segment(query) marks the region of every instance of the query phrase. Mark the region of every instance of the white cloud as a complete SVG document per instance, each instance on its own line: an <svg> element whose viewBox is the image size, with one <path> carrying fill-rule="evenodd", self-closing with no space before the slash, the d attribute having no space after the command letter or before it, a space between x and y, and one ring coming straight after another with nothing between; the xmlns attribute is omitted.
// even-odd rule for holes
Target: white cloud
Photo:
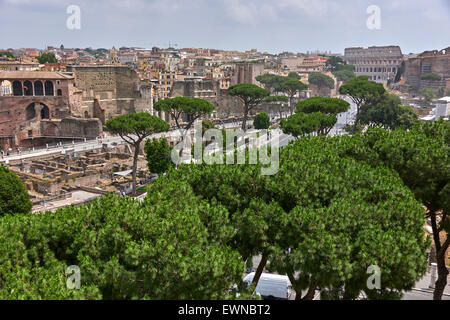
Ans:
<svg viewBox="0 0 450 320"><path fill-rule="evenodd" d="M228 16L237 22L244 24L255 24L268 19L273 20L277 19L277 14L275 8L271 5L264 3L255 4L254 2L237 0L222 0L226 12Z"/></svg>
<svg viewBox="0 0 450 320"><path fill-rule="evenodd" d="M327 15L330 11L330 7L336 8L336 5L334 1L320 0L278 0L276 6L281 10L295 10L306 14L312 16L317 16L321 17Z"/></svg>
<svg viewBox="0 0 450 320"><path fill-rule="evenodd" d="M237 22L244 24L255 24L263 22L281 20L285 14L293 12L311 17L319 18L324 17L331 13L335 14L341 11L340 7L335 1L325 0L279 0L275 1L267 0L260 0L256 1L246 0L222 0L222 3L225 8L227 15Z"/></svg>

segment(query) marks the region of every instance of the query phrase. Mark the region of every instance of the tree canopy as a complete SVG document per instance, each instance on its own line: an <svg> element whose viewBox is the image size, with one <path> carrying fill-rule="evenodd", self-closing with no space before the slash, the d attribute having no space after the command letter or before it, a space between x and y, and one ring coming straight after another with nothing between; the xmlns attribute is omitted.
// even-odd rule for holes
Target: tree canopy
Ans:
<svg viewBox="0 0 450 320"><path fill-rule="evenodd" d="M288 74L288 78L297 79L295 80L300 80L301 77L300 76L298 73L299 72L291 72Z"/></svg>
<svg viewBox="0 0 450 320"><path fill-rule="evenodd" d="M57 63L58 61L54 53L45 53L40 56L37 57L37 61L38 60L40 64L51 63Z"/></svg>
<svg viewBox="0 0 450 320"><path fill-rule="evenodd" d="M173 147L169 146L166 138L162 138L158 139L154 138L155 139L148 139L145 144L144 150L147 158L148 166L150 172L160 175L167 172L171 168L175 166L171 159L171 152Z"/></svg>
<svg viewBox="0 0 450 320"><path fill-rule="evenodd" d="M136 178L137 164L140 151L140 144L149 136L155 133L168 131L170 128L169 124L160 118L144 112L142 113L134 113L122 115L107 121L105 125L105 129L113 134L119 135L124 141L133 146L135 150L133 164L133 193L136 193Z"/></svg>
<svg viewBox="0 0 450 320"><path fill-rule="evenodd" d="M257 114L254 119L254 125L255 129L261 130L265 129L267 130L270 126L270 119L268 115L264 112L260 112L262 113Z"/></svg>
<svg viewBox="0 0 450 320"><path fill-rule="evenodd" d="M355 125L359 124L359 114L361 109L364 105L377 103L386 91L383 86L384 85L368 80L368 76L359 76L349 80L343 85L339 89L340 94L349 96L356 105L357 109L357 113Z"/></svg>
<svg viewBox="0 0 450 320"><path fill-rule="evenodd" d="M401 178L403 182L414 194L427 210L427 216L430 220L433 231L433 239L436 250L436 261L438 265L438 278L434 295L434 299L441 299L447 280L448 271L445 266L445 252L450 245L450 200L450 122L441 120L436 122L419 122L409 131L398 129L394 131L374 129L354 140L360 143L342 148L341 152L346 155L350 155L356 159L365 161L374 166L384 165L395 170ZM442 232L446 234L444 241L440 240L438 235Z"/></svg>
<svg viewBox="0 0 450 320"><path fill-rule="evenodd" d="M419 119L418 116L410 106L402 106L399 97L393 94L386 94L377 103L368 105L363 108L360 114L360 120L361 124L366 124L375 127L380 127L393 130L401 126L407 129L411 128Z"/></svg>
<svg viewBox="0 0 450 320"><path fill-rule="evenodd" d="M241 281L244 265L238 253L226 244L233 235L233 230L222 222L227 218L227 210L219 204L213 206L195 196L187 185L174 182L149 195L143 204L130 198L107 195L87 205L79 207L71 206L53 213L2 218L0 225L0 299L77 299L133 300L138 299L173 300L177 299L198 300L234 298L227 293L232 285ZM81 290L69 290L66 286L66 269L72 265L80 267ZM217 226L216 232L211 226Z"/></svg>
<svg viewBox="0 0 450 320"><path fill-rule="evenodd" d="M282 95L271 95L263 100L264 102L271 103L284 102L288 102L289 100L290 99L286 96Z"/></svg>
<svg viewBox="0 0 450 320"><path fill-rule="evenodd" d="M442 77L440 74L432 73L429 73L421 75L421 79L424 80L439 81L443 78Z"/></svg>
<svg viewBox="0 0 450 320"><path fill-rule="evenodd" d="M346 63L341 57L335 56L330 56L326 62L326 66L329 71L337 71L339 67L346 64Z"/></svg>
<svg viewBox="0 0 450 320"><path fill-rule="evenodd" d="M308 99L298 102L296 106L296 112L302 112L306 113L321 112L327 114L334 114L336 115L348 111L350 104L346 101L338 98L320 97L313 97Z"/></svg>
<svg viewBox="0 0 450 320"><path fill-rule="evenodd" d="M271 90L278 92L279 92L279 85L287 80L285 77L279 75L271 74L264 74L262 75L258 76L257 75L256 80L262 84L263 84L266 89Z"/></svg>
<svg viewBox="0 0 450 320"><path fill-rule="evenodd" d="M320 73L310 73L308 82L318 87L319 88L326 88L333 89L334 87L334 80L330 77L324 74Z"/></svg>
<svg viewBox="0 0 450 320"><path fill-rule="evenodd" d="M296 113L288 118L281 121L281 126L283 133L292 135L297 138L314 133L323 134L328 134L331 129L333 128L337 121L336 115L332 114L325 114L321 112L306 113L300 112L301 113Z"/></svg>
<svg viewBox="0 0 450 320"><path fill-rule="evenodd" d="M322 136L301 138L281 150L278 175L261 176L261 165L200 165L184 164L156 181L144 202L110 195L80 207L68 207L53 214L7 216L0 219L0 297L30 299L216 299L234 298L227 293L232 285L241 283L244 266L255 254L262 257L255 280L265 266L269 271L288 275L299 298L312 299L316 290L320 291L322 298L355 299L364 291L370 299L400 298L403 291L410 291L427 270L426 252L429 244L424 235L425 209L448 208L448 146L450 131L441 124L432 124L406 131L398 129L394 132L370 130L364 135L328 137ZM81 271L81 290L67 290L65 272L68 265L78 265ZM368 267L374 265L381 269L381 288L367 288ZM302 297L305 288L309 293Z"/></svg>
<svg viewBox="0 0 450 320"><path fill-rule="evenodd" d="M245 131L247 130L247 125L246 125L248 117L249 112L262 102L266 98L270 96L270 91L266 89L261 88L256 85L245 83L232 86L228 89L228 95L237 97L244 103L244 119L242 125L242 130Z"/></svg>
<svg viewBox="0 0 450 320"><path fill-rule="evenodd" d="M290 106L291 114L293 113L294 109L292 98L299 92L307 89L308 87L309 86L300 81L295 79L291 79L284 82L280 85L280 91L285 93L289 98L290 102Z"/></svg>
<svg viewBox="0 0 450 320"><path fill-rule="evenodd" d="M181 115L185 114L188 118L186 126L184 128L186 131L190 129L197 119L203 116L210 115L216 107L209 102L203 99L188 97L176 97L158 101L154 105L154 109L158 111L162 111L170 113L175 121L178 128L181 129Z"/></svg>
<svg viewBox="0 0 450 320"><path fill-rule="evenodd" d="M0 51L0 57L4 57L13 58L15 57L14 54L8 51Z"/></svg>
<svg viewBox="0 0 450 320"><path fill-rule="evenodd" d="M430 104L432 101L434 97L434 90L431 88L425 88L422 90L422 94L424 98L424 102L427 104Z"/></svg>
<svg viewBox="0 0 450 320"><path fill-rule="evenodd" d="M338 71L334 71L333 74L338 80L338 81L342 81L345 82L355 77L355 73L353 71L347 70L340 70Z"/></svg>
<svg viewBox="0 0 450 320"><path fill-rule="evenodd" d="M5 215L22 214L31 213L32 204L27 190L24 184L18 176L13 172L4 166L0 164L0 217Z"/></svg>
<svg viewBox="0 0 450 320"><path fill-rule="evenodd" d="M162 188L170 181L185 181L191 186L194 193L203 199L224 205L229 213L229 221L236 232L230 244L239 251L244 262L259 253L262 257L256 277L266 264L268 270L289 276L299 299L303 289L319 288L323 296L331 295L337 287L343 293L334 298L355 299L363 290L372 298L400 298L402 290L410 290L426 271L426 252L428 244L424 237L425 212L422 206L394 172L382 166L373 167L341 152L347 145L355 146L359 136L328 138L320 136L304 138L281 150L279 173L274 176L260 176L259 165L223 165L201 166L184 165L157 181L155 188ZM380 290L368 290L366 283L368 278L367 269L371 265L378 265L383 272Z"/></svg>
<svg viewBox="0 0 450 320"><path fill-rule="evenodd" d="M342 99L323 97L314 97L298 102L297 104L296 111L297 113L281 123L282 130L286 134L290 134L297 138L306 135L317 133L323 135L327 135L337 122L337 114L348 111L350 104Z"/></svg>

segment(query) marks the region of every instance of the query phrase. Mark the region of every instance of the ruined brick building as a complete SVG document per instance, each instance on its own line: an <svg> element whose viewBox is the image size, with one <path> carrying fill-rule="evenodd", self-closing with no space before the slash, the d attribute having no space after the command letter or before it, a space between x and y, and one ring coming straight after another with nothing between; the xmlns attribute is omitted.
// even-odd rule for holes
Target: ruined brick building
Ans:
<svg viewBox="0 0 450 320"><path fill-rule="evenodd" d="M414 58L410 58L406 63L406 69L405 73L406 83L414 90L419 92L425 88L432 88L436 91L443 86L446 90L450 90L450 47L442 50L426 51ZM441 79L437 80L422 79L423 74L433 73L440 75Z"/></svg>
<svg viewBox="0 0 450 320"><path fill-rule="evenodd" d="M140 80L136 72L129 67L119 66L68 66L67 71L74 75L74 85L77 90L76 94L81 95L81 103L76 112L86 118L99 118L104 125L107 120L119 115L136 112L153 112L153 106L152 93L153 87L151 83L141 84Z"/></svg>
<svg viewBox="0 0 450 320"><path fill-rule="evenodd" d="M213 118L227 118L231 116L238 116L242 115L242 104L239 99L228 95L226 89L221 89L219 81L210 79L206 80L197 78L187 78L183 80L174 82L171 92L169 96L170 98L182 96L205 99L215 106L216 108L211 116Z"/></svg>
<svg viewBox="0 0 450 320"><path fill-rule="evenodd" d="M230 96L227 89L221 88L220 80L205 79L197 78L186 78L186 79L174 82L169 98L182 96L199 98L207 100L216 107L216 108L209 118L218 119L238 118L243 116L243 103L239 98ZM279 107L272 104L263 103L249 113L255 115L260 112L263 111L269 114L277 113Z"/></svg>
<svg viewBox="0 0 450 320"><path fill-rule="evenodd" d="M0 150L6 150L10 148L40 146L51 142L67 140L81 140L94 138L102 134L104 123L109 119L122 114L137 112L146 112L153 113L152 84L141 84L136 72L127 67L109 66L95 66L91 67L67 66L67 72L25 71L0 71Z"/></svg>
<svg viewBox="0 0 450 320"><path fill-rule="evenodd" d="M56 140L61 141L67 139L74 140L88 138L94 138L102 132L101 124L95 119L79 119L73 112L74 98L73 76L57 72L22 71L5 71L0 73L0 82L3 88L11 88L7 91L3 90L0 94L0 150L6 150L10 148L39 146Z"/></svg>

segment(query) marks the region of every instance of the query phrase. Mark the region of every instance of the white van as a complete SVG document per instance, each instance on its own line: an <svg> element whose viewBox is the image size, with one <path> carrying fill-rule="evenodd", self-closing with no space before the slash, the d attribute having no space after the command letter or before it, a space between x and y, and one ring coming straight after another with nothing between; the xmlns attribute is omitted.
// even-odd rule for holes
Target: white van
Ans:
<svg viewBox="0 0 450 320"><path fill-rule="evenodd" d="M256 288L255 292L260 295L264 299L289 300L293 292L290 280L287 276L266 273L262 273ZM250 286L252 282L256 272L252 272L245 277L243 281L246 282Z"/></svg>

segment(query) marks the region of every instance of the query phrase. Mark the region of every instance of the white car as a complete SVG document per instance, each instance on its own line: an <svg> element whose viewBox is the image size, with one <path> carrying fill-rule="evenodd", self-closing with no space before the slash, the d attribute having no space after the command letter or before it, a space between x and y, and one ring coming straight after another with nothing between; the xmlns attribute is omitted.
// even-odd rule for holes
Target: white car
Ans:
<svg viewBox="0 0 450 320"><path fill-rule="evenodd" d="M262 273L257 285L255 292L260 295L263 299L278 300L288 300L291 298L293 291L291 283L288 277L284 275L273 274L267 273ZM256 273L252 272L245 277L243 281L246 282L250 286Z"/></svg>

